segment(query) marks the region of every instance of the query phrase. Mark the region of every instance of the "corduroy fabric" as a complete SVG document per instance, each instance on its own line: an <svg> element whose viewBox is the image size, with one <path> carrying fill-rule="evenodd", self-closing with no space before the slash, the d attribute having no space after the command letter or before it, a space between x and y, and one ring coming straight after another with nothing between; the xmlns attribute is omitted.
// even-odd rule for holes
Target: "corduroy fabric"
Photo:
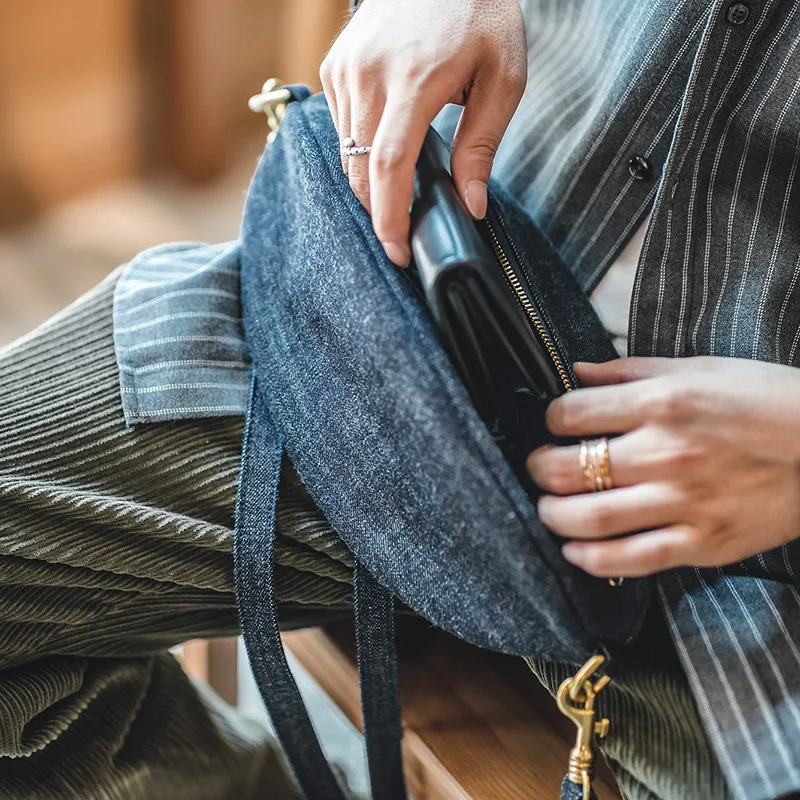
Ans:
<svg viewBox="0 0 800 800"><path fill-rule="evenodd" d="M609 736L603 740L601 748L625 798L629 800L728 800L731 796L722 772L707 739L688 685L672 672L641 669L628 672L623 679L616 679L597 696L597 718L608 717L610 721ZM554 696L561 682L575 674L579 666L528 659L529 668Z"/></svg>
<svg viewBox="0 0 800 800"><path fill-rule="evenodd" d="M221 703L199 694L166 649L190 638L238 634L232 575L233 513L242 439L241 419L221 419L128 427L124 422L112 332L112 300L117 274L33 333L0 351L0 797L30 800L159 798L203 800L294 797L273 747L261 728L229 716ZM290 471L285 469L279 505L276 583L285 627L310 624L352 606L352 565L344 548Z"/></svg>

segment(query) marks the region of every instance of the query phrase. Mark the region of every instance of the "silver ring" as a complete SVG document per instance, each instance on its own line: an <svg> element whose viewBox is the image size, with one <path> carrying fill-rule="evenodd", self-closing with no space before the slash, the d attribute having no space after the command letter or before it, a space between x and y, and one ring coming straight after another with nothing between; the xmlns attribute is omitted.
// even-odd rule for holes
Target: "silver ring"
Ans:
<svg viewBox="0 0 800 800"><path fill-rule="evenodd" d="M369 145L363 145L361 146L357 145L354 139L350 137L346 137L341 141L342 153L346 156L353 156L366 155L370 153L373 147Z"/></svg>

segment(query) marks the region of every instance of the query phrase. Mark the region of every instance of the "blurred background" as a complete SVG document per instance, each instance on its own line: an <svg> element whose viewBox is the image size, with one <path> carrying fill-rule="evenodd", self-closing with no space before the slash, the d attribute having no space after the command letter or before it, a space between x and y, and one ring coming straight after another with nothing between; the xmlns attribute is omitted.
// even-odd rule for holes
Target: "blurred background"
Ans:
<svg viewBox="0 0 800 800"><path fill-rule="evenodd" d="M143 248L169 240L219 241L236 238L245 189L265 140L266 120L248 110L246 102L270 76L319 88L318 65L346 16L347 0L2 0L0 11L0 346L44 320Z"/></svg>

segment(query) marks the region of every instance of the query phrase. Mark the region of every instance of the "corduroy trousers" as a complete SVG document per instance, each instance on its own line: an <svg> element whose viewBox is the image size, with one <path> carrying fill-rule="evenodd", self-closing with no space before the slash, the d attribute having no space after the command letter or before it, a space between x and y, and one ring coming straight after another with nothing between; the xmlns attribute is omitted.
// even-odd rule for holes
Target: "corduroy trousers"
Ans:
<svg viewBox="0 0 800 800"><path fill-rule="evenodd" d="M37 330L0 351L0 796L8 800L143 800L288 798L296 796L270 738L188 679L167 649L191 638L236 635L238 627L232 575L233 518L242 438L241 419L196 420L127 427L123 418L111 323L115 275ZM626 796L638 800L711 800L727 797L724 781L708 744L688 688L674 678L648 671L612 685L601 694L600 710L613 722L604 750ZM351 605L352 559L289 469L281 484L278 512L277 584L284 627L313 625ZM533 671L552 691L572 667L532 662Z"/></svg>

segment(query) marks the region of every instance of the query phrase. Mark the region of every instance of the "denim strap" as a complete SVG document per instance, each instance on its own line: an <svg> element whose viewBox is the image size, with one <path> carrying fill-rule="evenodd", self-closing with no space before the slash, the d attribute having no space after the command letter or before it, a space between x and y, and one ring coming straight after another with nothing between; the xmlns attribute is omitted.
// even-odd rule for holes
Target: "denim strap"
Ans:
<svg viewBox="0 0 800 800"><path fill-rule="evenodd" d="M322 752L306 708L287 662L278 627L274 577L275 516L283 448L254 378L246 427L237 507L234 549L234 570L237 600L244 640L253 674L279 740L305 797L311 800L344 800L344 795ZM253 422L256 407L258 423Z"/></svg>
<svg viewBox="0 0 800 800"><path fill-rule="evenodd" d="M577 784L569 780L569 779L566 775L562 781L561 792L561 800L583 800L583 788L581 784ZM590 789L589 800L598 800L597 796L594 789Z"/></svg>
<svg viewBox="0 0 800 800"><path fill-rule="evenodd" d="M373 800L406 800L401 747L402 729L395 633L393 596L373 578L366 568L356 561L354 576L354 594L357 650L365 737Z"/></svg>

